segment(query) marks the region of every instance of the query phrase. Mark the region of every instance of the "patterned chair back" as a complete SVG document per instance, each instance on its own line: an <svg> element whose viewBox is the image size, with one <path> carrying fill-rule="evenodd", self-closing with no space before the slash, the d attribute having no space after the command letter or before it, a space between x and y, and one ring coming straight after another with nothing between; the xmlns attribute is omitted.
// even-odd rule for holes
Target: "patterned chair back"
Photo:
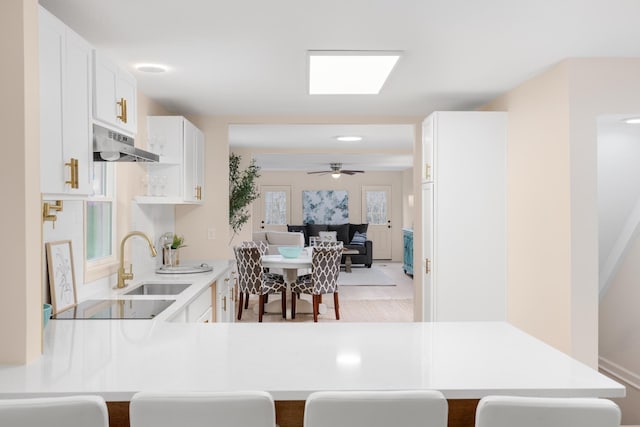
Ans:
<svg viewBox="0 0 640 427"><path fill-rule="evenodd" d="M234 247L234 251L237 263L238 277L238 286L240 292L248 292L251 294L260 294L260 290L262 282L262 277L263 271L260 259L261 255L260 251L257 245L253 246L247 245L249 246L238 246ZM255 242L247 242L251 243Z"/></svg>
<svg viewBox="0 0 640 427"><path fill-rule="evenodd" d="M261 255L263 255L267 254L268 246L268 244L262 241L244 241L239 245L242 247L256 247L258 248Z"/></svg>
<svg viewBox="0 0 640 427"><path fill-rule="evenodd" d="M336 242L324 242L314 247L312 255L312 270L313 294L321 294L334 293L338 286L337 281L340 270L340 263L342 252L342 242L334 243Z"/></svg>

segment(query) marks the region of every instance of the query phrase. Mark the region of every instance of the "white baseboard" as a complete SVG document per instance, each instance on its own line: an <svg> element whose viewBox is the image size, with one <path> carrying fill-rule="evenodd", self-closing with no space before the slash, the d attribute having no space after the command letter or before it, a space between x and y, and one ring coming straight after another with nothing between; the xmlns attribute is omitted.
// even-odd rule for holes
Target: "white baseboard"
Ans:
<svg viewBox="0 0 640 427"><path fill-rule="evenodd" d="M640 375L629 370L603 357L599 357L599 368L605 372L626 383L638 390L640 390Z"/></svg>

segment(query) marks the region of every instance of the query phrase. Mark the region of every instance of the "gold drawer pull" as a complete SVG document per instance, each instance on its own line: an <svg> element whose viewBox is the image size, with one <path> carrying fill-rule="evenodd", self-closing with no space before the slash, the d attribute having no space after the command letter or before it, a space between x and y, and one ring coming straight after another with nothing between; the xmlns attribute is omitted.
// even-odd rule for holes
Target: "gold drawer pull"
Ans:
<svg viewBox="0 0 640 427"><path fill-rule="evenodd" d="M70 180L66 181L65 180L65 184L69 184L70 185L72 189L78 189L79 187L78 174L78 160L74 158L71 158L69 162L64 164L70 168Z"/></svg>
<svg viewBox="0 0 640 427"><path fill-rule="evenodd" d="M116 117L121 120L123 123L127 123L127 101L124 97L119 99L121 100L117 101L117 105L120 106L121 114Z"/></svg>

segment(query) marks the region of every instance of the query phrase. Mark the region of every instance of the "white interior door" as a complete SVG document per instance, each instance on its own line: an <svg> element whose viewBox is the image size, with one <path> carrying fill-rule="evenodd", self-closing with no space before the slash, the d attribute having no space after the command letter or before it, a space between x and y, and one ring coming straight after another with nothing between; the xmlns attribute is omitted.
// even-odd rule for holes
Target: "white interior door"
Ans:
<svg viewBox="0 0 640 427"><path fill-rule="evenodd" d="M291 212L291 186L274 186L266 185L261 187L260 191L261 205L261 218L258 226L258 230L267 231L287 231L287 224L290 224Z"/></svg>
<svg viewBox="0 0 640 427"><path fill-rule="evenodd" d="M373 245L373 259L392 259L392 250L391 229L393 222L391 216L391 186L362 186L362 222L369 224L367 232L367 239L372 241Z"/></svg>

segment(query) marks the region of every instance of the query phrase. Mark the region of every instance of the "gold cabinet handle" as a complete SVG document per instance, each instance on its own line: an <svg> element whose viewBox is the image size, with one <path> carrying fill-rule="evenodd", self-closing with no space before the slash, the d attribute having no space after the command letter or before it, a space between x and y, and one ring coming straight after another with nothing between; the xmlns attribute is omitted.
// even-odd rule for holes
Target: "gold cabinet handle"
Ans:
<svg viewBox="0 0 640 427"><path fill-rule="evenodd" d="M120 98L119 102L118 100L116 105L120 106L121 114L116 117L121 120L123 123L127 123L127 102L125 98Z"/></svg>
<svg viewBox="0 0 640 427"><path fill-rule="evenodd" d="M223 311L227 311L227 298L225 295L223 298Z"/></svg>
<svg viewBox="0 0 640 427"><path fill-rule="evenodd" d="M425 180L428 181L431 179L431 165L428 163L426 163L425 166Z"/></svg>
<svg viewBox="0 0 640 427"><path fill-rule="evenodd" d="M74 158L71 158L69 162L64 164L70 168L70 180L66 181L65 180L65 184L69 184L70 185L72 189L78 189L79 187L78 174L78 160Z"/></svg>
<svg viewBox="0 0 640 427"><path fill-rule="evenodd" d="M198 186L195 187L195 199L198 200L202 200L202 187L198 185Z"/></svg>
<svg viewBox="0 0 640 427"><path fill-rule="evenodd" d="M431 260L428 258L425 259L426 263L426 267L425 270L426 274L429 274L431 271L431 265L430 267Z"/></svg>

